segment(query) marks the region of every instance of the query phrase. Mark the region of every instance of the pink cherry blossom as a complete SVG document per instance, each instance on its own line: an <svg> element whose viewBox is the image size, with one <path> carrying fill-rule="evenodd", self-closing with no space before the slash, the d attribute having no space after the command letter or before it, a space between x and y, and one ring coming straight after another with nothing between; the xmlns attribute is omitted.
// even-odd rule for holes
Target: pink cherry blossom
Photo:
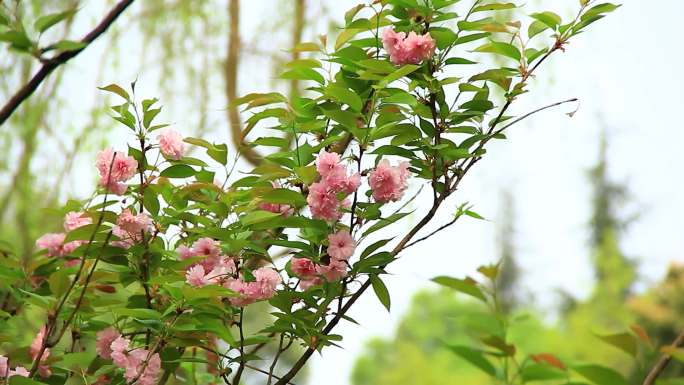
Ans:
<svg viewBox="0 0 684 385"><path fill-rule="evenodd" d="M68 232L80 227L91 224L93 220L82 212L70 212L65 215L63 227Z"/></svg>
<svg viewBox="0 0 684 385"><path fill-rule="evenodd" d="M377 202L384 203L391 201L396 201L401 198L407 186L407 180L409 175L407 162L402 162L397 166L390 166L389 161L384 158L374 170L370 172L368 180L371 188L373 197Z"/></svg>
<svg viewBox="0 0 684 385"><path fill-rule="evenodd" d="M316 270L315 263L309 259L305 258L292 258L291 263L291 270L300 278L304 280L312 278L316 276Z"/></svg>
<svg viewBox="0 0 684 385"><path fill-rule="evenodd" d="M316 162L316 167L318 172L322 177L326 177L329 173L340 168L340 159L339 154L335 153L329 153L324 150L318 155Z"/></svg>
<svg viewBox="0 0 684 385"><path fill-rule="evenodd" d="M206 276L209 281L214 284L219 284L230 278L234 274L238 271L234 261L228 257L220 257L213 267Z"/></svg>
<svg viewBox="0 0 684 385"><path fill-rule="evenodd" d="M16 375L24 377L29 377L30 373L26 368L21 366L17 366L14 370L10 370L8 376L7 375L8 378L12 377Z"/></svg>
<svg viewBox="0 0 684 385"><path fill-rule="evenodd" d="M121 182L127 181L136 173L138 165L137 161L133 158L121 152L115 152L110 149L106 149L97 154L96 166L100 176L100 180L99 184L115 194L121 194L126 191L127 186Z"/></svg>
<svg viewBox="0 0 684 385"><path fill-rule="evenodd" d="M36 244L37 248L42 249L47 249L47 255L55 257L64 255L64 251L63 247L66 234L62 233L47 233L37 239Z"/></svg>
<svg viewBox="0 0 684 385"><path fill-rule="evenodd" d="M185 260L193 257L194 256L192 250L188 247L184 245L181 245L176 248L176 251L178 255L180 260Z"/></svg>
<svg viewBox="0 0 684 385"><path fill-rule="evenodd" d="M183 138L179 133L173 130L169 129L164 129L158 137L160 149L163 154L169 158L176 160L181 159L183 155L183 151L184 147Z"/></svg>
<svg viewBox="0 0 684 385"><path fill-rule="evenodd" d="M259 205L259 208L262 210L267 211L275 213L279 213L286 217L290 216L295 211L292 207L286 204L280 204L274 203L264 202Z"/></svg>
<svg viewBox="0 0 684 385"><path fill-rule="evenodd" d="M96 334L96 351L99 356L105 359L111 359L112 350L111 346L113 342L121 336L119 332L112 327L110 327L101 331Z"/></svg>
<svg viewBox="0 0 684 385"><path fill-rule="evenodd" d="M277 285L281 283L282 279L278 272L268 267L263 267L254 271L255 282L245 282L243 278L235 279L228 279L225 284L225 287L239 294L239 296L229 298L230 302L235 306L243 307L259 300L264 300L269 299L274 296Z"/></svg>
<svg viewBox="0 0 684 385"><path fill-rule="evenodd" d="M110 355L114 364L119 367L126 367L128 364L128 350L130 342L129 340L121 336L120 336L111 343L110 347L111 351Z"/></svg>
<svg viewBox="0 0 684 385"><path fill-rule="evenodd" d="M198 256L202 256L217 257L220 253L220 248L218 242L210 238L204 237L206 238L201 238L194 242L192 246L192 251L193 255Z"/></svg>
<svg viewBox="0 0 684 385"><path fill-rule="evenodd" d="M201 287L205 286L210 283L205 273L204 266L198 264L191 267L186 273L186 282L190 285L196 287Z"/></svg>
<svg viewBox="0 0 684 385"><path fill-rule="evenodd" d="M148 215L144 213L133 215L130 209L126 207L117 219L117 224L122 230L131 234L139 234L142 232L147 232L152 225L152 221Z"/></svg>
<svg viewBox="0 0 684 385"><path fill-rule="evenodd" d="M50 349L42 349L45 342L46 334L46 328L47 327L43 326L35 337L30 347L30 354L32 359L36 360L40 354L39 362L40 361L38 369L39 374L43 377L47 377L51 376L51 371L46 363L50 355Z"/></svg>
<svg viewBox="0 0 684 385"><path fill-rule="evenodd" d="M323 182L316 182L310 186L307 198L307 202L311 211L312 216L317 219L322 219L328 221L334 221L339 219L342 215L339 209L339 202L335 191L331 189Z"/></svg>
<svg viewBox="0 0 684 385"><path fill-rule="evenodd" d="M388 28L383 31L382 39L384 48L390 56L390 60L394 65L414 64L418 64L424 60L431 58L434 54L436 46L435 42L427 32L425 35L419 35L412 31L407 35L403 32L397 32L392 29Z"/></svg>
<svg viewBox="0 0 684 385"><path fill-rule="evenodd" d="M4 356L0 355L0 378L5 378L8 374L9 367L8 366L8 358Z"/></svg>
<svg viewBox="0 0 684 385"><path fill-rule="evenodd" d="M334 234L328 235L329 246L327 250L328 255L333 259L342 260L348 260L353 254L356 246L355 242L351 236L348 231L341 230Z"/></svg>
<svg viewBox="0 0 684 385"><path fill-rule="evenodd" d="M282 279L278 272L271 268L267 267L261 267L253 272L254 277L255 275L256 282L263 284L271 290L275 290L276 286L282 282Z"/></svg>
<svg viewBox="0 0 684 385"><path fill-rule="evenodd" d="M335 259L331 259L328 265L317 265L317 270L318 274L324 277L330 282L337 281L346 276L347 272L347 265L345 261Z"/></svg>

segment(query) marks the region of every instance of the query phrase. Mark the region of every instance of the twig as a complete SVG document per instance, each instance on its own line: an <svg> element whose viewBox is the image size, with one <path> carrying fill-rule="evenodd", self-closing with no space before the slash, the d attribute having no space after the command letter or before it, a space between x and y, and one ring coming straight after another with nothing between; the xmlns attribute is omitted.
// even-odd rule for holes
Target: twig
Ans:
<svg viewBox="0 0 684 385"><path fill-rule="evenodd" d="M42 66L38 72L32 77L30 81L17 91L3 107L0 111L0 126L4 123L20 105L24 101L33 94L33 93L51 72L77 55L90 45L96 39L106 31L134 0L122 0L116 5L94 29L83 38L80 42L86 45L82 48L63 52L53 58L44 61Z"/></svg>
<svg viewBox="0 0 684 385"><path fill-rule="evenodd" d="M404 250L413 245L422 241L426 240L434 235L439 232L454 224L462 215L463 214L458 214L449 222L441 226L437 229L433 231L429 234L412 242L408 244L404 247Z"/></svg>
<svg viewBox="0 0 684 385"><path fill-rule="evenodd" d="M645 379L642 385L654 385L657 379L667 366L671 360L672 356L666 353L665 352L658 360ZM684 331L683 329L670 346L672 348L677 348L680 346L684 345Z"/></svg>
<svg viewBox="0 0 684 385"><path fill-rule="evenodd" d="M578 101L577 97L567 100L556 102L539 108L517 118L511 122L499 129L494 132L494 135L498 134L502 132L508 128L533 115L540 112L545 110L551 108L564 104Z"/></svg>
<svg viewBox="0 0 684 385"><path fill-rule="evenodd" d="M281 380L281 378L266 371L260 368L247 364L245 364L245 368L246 367L253 370L263 374L269 375L270 378L271 376L277 379L277 380ZM289 381L287 381L286 384L292 385L296 385L295 384Z"/></svg>

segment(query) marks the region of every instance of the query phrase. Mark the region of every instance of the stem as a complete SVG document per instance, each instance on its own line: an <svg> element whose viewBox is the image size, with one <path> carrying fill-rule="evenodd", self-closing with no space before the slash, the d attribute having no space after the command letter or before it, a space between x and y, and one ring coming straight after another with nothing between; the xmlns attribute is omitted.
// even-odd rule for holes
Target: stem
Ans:
<svg viewBox="0 0 684 385"><path fill-rule="evenodd" d="M642 385L654 385L657 379L667 366L671 360L672 356L668 354L663 354L658 360L645 379ZM677 348L684 345L684 331L683 329L670 346L672 348Z"/></svg>
<svg viewBox="0 0 684 385"><path fill-rule="evenodd" d="M277 364L279 358L283 351L284 334L281 333L279 341L278 349L273 361L269 369L268 376L267 385L271 385L272 379L274 377L273 373Z"/></svg>
<svg viewBox="0 0 684 385"><path fill-rule="evenodd" d="M244 337L243 322L244 308L241 308L240 311L239 323L240 345L239 352L240 350L240 363L237 371L233 379L233 385L239 385L240 380L246 364L244 357Z"/></svg>

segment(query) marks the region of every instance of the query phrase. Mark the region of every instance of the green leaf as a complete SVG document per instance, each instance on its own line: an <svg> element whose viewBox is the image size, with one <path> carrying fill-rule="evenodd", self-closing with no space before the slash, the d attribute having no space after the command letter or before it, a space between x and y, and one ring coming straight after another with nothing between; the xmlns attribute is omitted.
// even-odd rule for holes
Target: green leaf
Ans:
<svg viewBox="0 0 684 385"><path fill-rule="evenodd" d="M392 240L394 238L390 238L390 239L381 240L374 243L369 246L361 253L360 258L361 259L363 259L378 249L382 247Z"/></svg>
<svg viewBox="0 0 684 385"><path fill-rule="evenodd" d="M330 85L326 90L326 95L342 103L349 105L354 111L360 112L362 108L362 101L358 94L344 87L337 85Z"/></svg>
<svg viewBox="0 0 684 385"><path fill-rule="evenodd" d="M596 336L605 342L617 348L634 357L636 357L638 350L638 344L635 336L626 332L621 333L604 335L596 334Z"/></svg>
<svg viewBox="0 0 684 385"><path fill-rule="evenodd" d="M337 50L339 49L356 35L363 30L359 29L353 28L348 28L350 29L345 29L340 32L337 37L334 48Z"/></svg>
<svg viewBox="0 0 684 385"><path fill-rule="evenodd" d="M533 363L525 366L521 371L521 375L523 382L542 381L561 379L566 377L566 373L559 369L549 365Z"/></svg>
<svg viewBox="0 0 684 385"><path fill-rule="evenodd" d="M70 273L66 270L60 270L50 275L48 281L51 293L56 297L58 297L65 293L71 282L69 278Z"/></svg>
<svg viewBox="0 0 684 385"><path fill-rule="evenodd" d="M585 20L590 19L596 16L612 12L621 6L609 3L603 3L595 6L586 11L581 17L580 20L584 21Z"/></svg>
<svg viewBox="0 0 684 385"><path fill-rule="evenodd" d="M452 45L457 40L458 36L454 31L448 28L440 27L434 27L429 30L430 35L435 41L437 48L444 49Z"/></svg>
<svg viewBox="0 0 684 385"><path fill-rule="evenodd" d="M558 14L548 11L537 13L529 15L533 18L543 23L550 28L555 30L557 26L561 23L561 18Z"/></svg>
<svg viewBox="0 0 684 385"><path fill-rule="evenodd" d="M280 78L284 79L297 80L312 80L322 85L325 83L324 77L318 72L313 69L309 68L304 68L300 67L285 72L280 75Z"/></svg>
<svg viewBox="0 0 684 385"><path fill-rule="evenodd" d="M382 79L377 87L382 88L386 87L390 83L403 77L417 70L417 69L421 67L417 65L407 64L388 75Z"/></svg>
<svg viewBox="0 0 684 385"><path fill-rule="evenodd" d="M381 280L377 274L373 274L369 276L374 292L379 300L388 311L390 311L391 304L389 291L382 280Z"/></svg>
<svg viewBox="0 0 684 385"><path fill-rule="evenodd" d="M68 369L76 369L76 370L88 367L95 357L95 354L90 352L81 352L77 353L72 353L64 354L61 361L59 361L56 365L63 368Z"/></svg>
<svg viewBox="0 0 684 385"><path fill-rule="evenodd" d="M47 15L39 18L35 21L34 26L36 30L42 33L51 27L65 19L70 17L75 14L76 10L71 10Z"/></svg>
<svg viewBox="0 0 684 385"><path fill-rule="evenodd" d="M167 168L160 173L160 177L175 178L185 178L190 177L195 175L196 171L191 167L187 165L183 164L176 164L178 165L173 165Z"/></svg>
<svg viewBox="0 0 684 385"><path fill-rule="evenodd" d="M33 44L24 31L17 31L12 30L0 33L0 41L9 42L13 48L21 50L25 50Z"/></svg>
<svg viewBox="0 0 684 385"><path fill-rule="evenodd" d="M470 280L466 280L445 276L439 276L432 279L432 281L436 283L450 288L462 293L469 295L482 301L486 301L486 297L478 287L477 287L475 282Z"/></svg>
<svg viewBox="0 0 684 385"><path fill-rule="evenodd" d="M478 63L464 58L454 57L450 58L448 58L444 63L445 65L462 64L476 64Z"/></svg>
<svg viewBox="0 0 684 385"><path fill-rule="evenodd" d="M275 217L278 217L282 214L276 213L260 210L252 211L239 218L241 223L246 226L266 221L271 219Z"/></svg>
<svg viewBox="0 0 684 385"><path fill-rule="evenodd" d="M9 17L5 14L4 13L2 9L0 9L0 25L9 25L10 21Z"/></svg>
<svg viewBox="0 0 684 385"><path fill-rule="evenodd" d="M161 320L162 316L160 313L155 310L151 309L143 308L134 308L136 309L128 308L121 308L117 309L113 309L113 312L119 316L126 316L134 318L140 320Z"/></svg>
<svg viewBox="0 0 684 385"><path fill-rule="evenodd" d="M154 216L158 215L160 207L159 201L156 193L149 188L144 190L143 199L143 205L145 209L146 209Z"/></svg>
<svg viewBox="0 0 684 385"><path fill-rule="evenodd" d="M490 42L475 49L475 52L485 52L494 53L508 57L513 59L519 61L521 57L521 54L517 47L513 45L508 43L498 42Z"/></svg>
<svg viewBox="0 0 684 385"><path fill-rule="evenodd" d="M279 188L266 192L262 197L262 199L267 202L281 204L286 204L291 205L297 207L301 207L306 205L306 199L302 195L302 194L295 191L283 188Z"/></svg>
<svg viewBox="0 0 684 385"><path fill-rule="evenodd" d="M54 48L64 51L75 51L80 50L87 46L87 44L82 42L76 41L67 40L63 40L54 44Z"/></svg>
<svg viewBox="0 0 684 385"><path fill-rule="evenodd" d="M45 383L37 381L33 379L27 377L19 376L21 375L16 375L9 378L9 385L45 385Z"/></svg>
<svg viewBox="0 0 684 385"><path fill-rule="evenodd" d="M364 237L389 225L412 213L410 211L405 213L396 213L386 218L383 218L379 220L374 224L367 229L363 234Z"/></svg>
<svg viewBox="0 0 684 385"><path fill-rule="evenodd" d="M120 96L130 102L130 98L127 92L117 84L111 84L104 87L98 87L98 89L109 92L114 93Z"/></svg>
<svg viewBox="0 0 684 385"><path fill-rule="evenodd" d="M483 352L465 346L451 345L447 345L448 349L478 368L485 372L490 376L495 377L496 375L496 369L484 356Z"/></svg>
<svg viewBox="0 0 684 385"><path fill-rule="evenodd" d="M531 38L542 32L547 29L549 29L549 26L543 22L542 22L538 20L533 21L528 28L528 38Z"/></svg>
<svg viewBox="0 0 684 385"><path fill-rule="evenodd" d="M150 109L144 112L143 119L143 124L145 128L149 128L150 125L153 120L156 116L161 111L161 107L157 109Z"/></svg>
<svg viewBox="0 0 684 385"><path fill-rule="evenodd" d="M494 3L490 4L487 4L478 6L473 9L472 13L486 11L496 11L517 8L517 7L518 6L513 3Z"/></svg>
<svg viewBox="0 0 684 385"><path fill-rule="evenodd" d="M576 372L583 376L588 380L597 385L628 385L628 383L624 377L613 369L598 365L588 364L586 365L579 365L571 368Z"/></svg>

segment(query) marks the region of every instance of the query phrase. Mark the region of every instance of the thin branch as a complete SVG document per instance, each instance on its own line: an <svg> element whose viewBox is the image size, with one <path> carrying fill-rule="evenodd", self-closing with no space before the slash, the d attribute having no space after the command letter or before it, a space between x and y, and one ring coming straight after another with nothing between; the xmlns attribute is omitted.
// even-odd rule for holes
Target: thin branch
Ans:
<svg viewBox="0 0 684 385"><path fill-rule="evenodd" d="M643 383L643 385L654 385L657 379L667 366L671 360L672 356L666 353L665 352L659 359L651 370L648 374ZM670 346L670 347L675 349L683 345L684 345L684 331L683 329Z"/></svg>
<svg viewBox="0 0 684 385"><path fill-rule="evenodd" d="M122 0L116 5L94 29L83 38L80 42L85 44L85 47L75 50L62 52L55 57L44 61L42 66L38 72L32 77L30 81L11 97L9 101L4 105L0 111L0 126L4 123L20 105L24 101L33 94L33 93L51 72L77 55L90 45L96 39L106 31L134 0Z"/></svg>
<svg viewBox="0 0 684 385"><path fill-rule="evenodd" d="M247 364L245 364L245 367L266 375L269 375L269 379L272 376L278 380L282 379L281 378L260 368ZM296 385L293 383L288 381L286 384L292 385Z"/></svg>
<svg viewBox="0 0 684 385"><path fill-rule="evenodd" d="M428 239L437 233L449 227L455 223L462 215L463 214L458 214L449 222L441 226L429 234L410 243L405 246L404 249L406 249L411 246L415 244Z"/></svg>
<svg viewBox="0 0 684 385"><path fill-rule="evenodd" d="M578 99L576 98L566 100L557 102L541 107L530 112L517 118L511 122L499 129L494 132L494 135L498 134L502 132L508 128L533 115L540 112L545 110L551 108L564 104L578 101Z"/></svg>

